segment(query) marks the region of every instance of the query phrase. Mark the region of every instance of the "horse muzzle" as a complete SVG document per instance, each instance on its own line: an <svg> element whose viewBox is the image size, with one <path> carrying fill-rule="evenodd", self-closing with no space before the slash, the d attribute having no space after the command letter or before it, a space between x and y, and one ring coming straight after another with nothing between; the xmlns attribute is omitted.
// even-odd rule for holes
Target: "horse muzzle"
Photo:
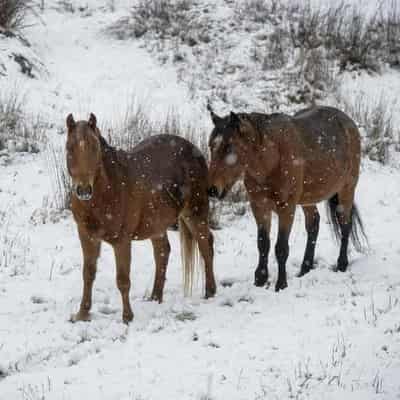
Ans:
<svg viewBox="0 0 400 400"><path fill-rule="evenodd" d="M216 198L220 200L221 200L226 196L227 190L225 189L224 188L221 192L216 186L212 186L208 189L208 193L209 197Z"/></svg>
<svg viewBox="0 0 400 400"><path fill-rule="evenodd" d="M87 201L91 199L93 194L93 186L89 184L88 185L84 185L78 184L75 188L75 193L78 199L83 201Z"/></svg>

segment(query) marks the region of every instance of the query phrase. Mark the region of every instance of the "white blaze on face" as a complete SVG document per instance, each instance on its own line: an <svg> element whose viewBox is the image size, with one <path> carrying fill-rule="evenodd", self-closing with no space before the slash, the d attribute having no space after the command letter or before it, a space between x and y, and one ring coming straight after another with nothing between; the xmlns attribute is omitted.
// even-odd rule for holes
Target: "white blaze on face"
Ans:
<svg viewBox="0 0 400 400"><path fill-rule="evenodd" d="M223 139L222 135L217 135L213 141L213 150L217 151L221 144L223 140Z"/></svg>
<svg viewBox="0 0 400 400"><path fill-rule="evenodd" d="M79 143L79 147L82 151L85 147L85 141L84 140L80 140Z"/></svg>
<svg viewBox="0 0 400 400"><path fill-rule="evenodd" d="M236 153L229 153L225 158L225 162L228 166L232 166L236 164L238 158Z"/></svg>
<svg viewBox="0 0 400 400"><path fill-rule="evenodd" d="M304 164L304 160L296 158L294 158L293 161L293 165L296 166L300 166Z"/></svg>

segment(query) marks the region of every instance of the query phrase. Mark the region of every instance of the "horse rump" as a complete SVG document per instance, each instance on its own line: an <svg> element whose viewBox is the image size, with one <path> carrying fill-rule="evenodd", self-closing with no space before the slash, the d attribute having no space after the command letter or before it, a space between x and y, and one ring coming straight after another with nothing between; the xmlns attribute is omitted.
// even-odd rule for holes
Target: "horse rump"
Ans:
<svg viewBox="0 0 400 400"><path fill-rule="evenodd" d="M365 252L368 247L368 240L361 217L360 213L355 203L354 202L352 206L350 219L351 227L350 238L353 245L356 250L361 253ZM327 212L331 227L335 237L339 242L341 239L341 229L339 220L338 215L339 199L338 194L336 194L330 198L327 203Z"/></svg>

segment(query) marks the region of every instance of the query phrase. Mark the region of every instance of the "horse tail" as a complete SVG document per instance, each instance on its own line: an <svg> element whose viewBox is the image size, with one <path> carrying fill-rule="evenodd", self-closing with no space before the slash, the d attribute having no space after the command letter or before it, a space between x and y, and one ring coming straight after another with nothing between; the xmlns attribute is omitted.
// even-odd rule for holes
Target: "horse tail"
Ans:
<svg viewBox="0 0 400 400"><path fill-rule="evenodd" d="M352 210L352 226L351 237L353 245L358 252L364 252L369 247L368 238L366 234L363 222L357 206L353 203Z"/></svg>
<svg viewBox="0 0 400 400"><path fill-rule="evenodd" d="M184 295L189 297L192 293L193 283L195 271L197 266L199 262L199 251L197 243L190 229L185 221L182 217L179 217L178 222L179 229L180 235L181 253L183 272L183 279Z"/></svg>
<svg viewBox="0 0 400 400"><path fill-rule="evenodd" d="M357 252L364 252L368 246L368 238L365 231L361 216L357 207L355 203L353 203L351 211L351 227L350 238L353 245ZM339 242L341 238L341 232L340 225L337 213L337 209L339 205L339 201L338 194L336 194L328 200L328 216L334 235Z"/></svg>
<svg viewBox="0 0 400 400"><path fill-rule="evenodd" d="M331 228L335 238L339 242L341 238L341 233L340 226L336 211L339 203L338 196L336 193L335 195L328 200L327 205L327 213Z"/></svg>

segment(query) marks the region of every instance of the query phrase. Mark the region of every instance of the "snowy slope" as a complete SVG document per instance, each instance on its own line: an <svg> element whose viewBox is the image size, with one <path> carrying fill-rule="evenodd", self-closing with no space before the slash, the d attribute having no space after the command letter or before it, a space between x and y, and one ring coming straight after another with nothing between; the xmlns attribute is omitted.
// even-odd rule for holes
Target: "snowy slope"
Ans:
<svg viewBox="0 0 400 400"><path fill-rule="evenodd" d="M107 1L84 2L83 12L79 10L77 5L74 13L69 13L57 7L58 1L46 1L47 7L42 17L45 23L35 23L27 34L38 56L46 67L47 74L42 74L41 79L34 80L28 79L15 70L9 71L7 82L3 80L2 84L7 86L17 81L21 90L26 92L30 109L47 117L53 119L55 115L62 119L55 122L64 124L64 116L73 111L80 117L86 117L88 110L94 110L104 119L116 119L124 113L129 102L135 97L148 106L156 116L179 107L183 114L193 111L195 106L190 104L188 94L177 83L176 72L171 68L160 69L146 52L138 43L119 42L107 38L101 31L114 19L118 19L118 15L110 12ZM73 4L83 3L75 0ZM121 10L125 11L126 7L121 6Z"/></svg>
<svg viewBox="0 0 400 400"><path fill-rule="evenodd" d="M295 277L302 259L305 243L302 213L298 213L291 238L291 251L288 264L289 288L281 293L254 287L252 281L257 258L255 225L251 215L225 221L223 229L215 232L216 272L219 284L217 297L208 301L201 299L201 282L192 298L183 298L178 235L170 232L172 248L163 305L145 300L152 287L154 268L150 243L140 242L133 245L132 291L131 298L136 320L128 327L122 324L120 297L115 284L114 260L109 246L104 245L94 292L93 320L89 323L71 324L68 320L79 304L81 292L81 254L74 223L69 215L55 223L41 224L38 215L46 209L46 198L51 195L51 185L44 154L34 156L22 156L10 165L0 168L0 348L0 400L73 400L82 398L112 400L167 400L342 399L400 399L400 248L398 234L400 223L400 171L364 160L357 199L370 238L371 250L367 255L352 254L350 270L344 274L331 271L338 252L324 217L317 249L317 269L301 279ZM90 1L86 10L69 15L56 9L51 1L42 17L46 25L36 25L29 29L30 40L49 73L33 81L14 71L8 79L0 79L0 87L5 88L16 80L26 89L29 109L43 114L57 126L62 126L66 113L73 111L81 118L94 111L100 119L119 119L133 92L148 104L155 117L174 108L187 117L208 125L201 102L192 102L186 88L178 83L176 73L172 68L158 65L137 42L114 42L99 33L110 20L109 2ZM400 83L400 73L362 79L353 85L364 88L371 96L384 84L392 97ZM271 279L276 280L277 265L271 253L270 262ZM116 19L126 5L117 1Z"/></svg>

